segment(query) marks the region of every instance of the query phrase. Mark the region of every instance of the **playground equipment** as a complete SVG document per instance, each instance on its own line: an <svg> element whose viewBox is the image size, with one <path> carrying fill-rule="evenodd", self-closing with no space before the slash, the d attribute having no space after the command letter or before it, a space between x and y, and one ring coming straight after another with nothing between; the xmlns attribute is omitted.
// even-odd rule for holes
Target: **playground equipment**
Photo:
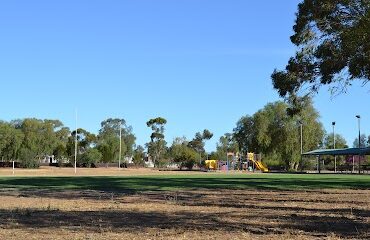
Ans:
<svg viewBox="0 0 370 240"><path fill-rule="evenodd" d="M206 160L205 163L207 169L210 170L217 170L218 166L218 160Z"/></svg>
<svg viewBox="0 0 370 240"><path fill-rule="evenodd" d="M263 172L269 172L269 169L262 163L260 154L250 153L247 154L247 162L244 162L241 154L237 153L228 152L226 157L226 161L218 160L207 160L205 161L205 165L207 170L217 170L222 171L237 170L250 169L250 171L254 170L256 168L262 171Z"/></svg>
<svg viewBox="0 0 370 240"><path fill-rule="evenodd" d="M255 166L258 169L263 172L269 172L269 169L262 163L260 159L258 159L258 155L253 153L247 153L247 160L251 161Z"/></svg>

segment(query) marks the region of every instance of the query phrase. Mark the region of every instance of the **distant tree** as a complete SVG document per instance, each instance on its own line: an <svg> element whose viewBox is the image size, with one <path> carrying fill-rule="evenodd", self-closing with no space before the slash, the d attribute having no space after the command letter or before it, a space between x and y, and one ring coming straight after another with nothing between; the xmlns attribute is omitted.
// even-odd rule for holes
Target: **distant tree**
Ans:
<svg viewBox="0 0 370 240"><path fill-rule="evenodd" d="M219 160L220 158L220 157L216 151L212 151L208 156L208 159L211 160Z"/></svg>
<svg viewBox="0 0 370 240"><path fill-rule="evenodd" d="M118 161L119 157L120 141L120 130L121 128L122 140L122 152L121 159L127 156L131 156L133 153L133 149L135 142L136 138L132 132L132 127L127 125L125 119L117 119L109 118L101 123L101 128L99 132L98 139L98 148L102 154L102 161L106 163L116 161Z"/></svg>
<svg viewBox="0 0 370 240"><path fill-rule="evenodd" d="M94 148L90 148L92 149L87 149L81 156L78 161L79 164L84 164L89 168L94 164L98 163L102 158L102 155L99 150L98 150Z"/></svg>
<svg viewBox="0 0 370 240"><path fill-rule="evenodd" d="M78 129L77 130L77 159L81 157L86 151L94 147L96 147L95 146L97 142L97 138L95 134L91 133L84 129L80 128ZM66 151L70 161L74 161L75 151L76 134L76 130L75 130L71 132L66 144Z"/></svg>
<svg viewBox="0 0 370 240"><path fill-rule="evenodd" d="M343 136L339 134L335 134L335 149L339 149L348 148L346 141ZM326 149L334 149L334 141L333 134L327 134L324 139L323 146ZM334 159L336 159L332 156L325 156L321 158L325 161L325 164L330 166L330 167L334 168ZM337 161L337 165L339 165L344 162L345 159L344 156L338 156L336 157Z"/></svg>
<svg viewBox="0 0 370 240"><path fill-rule="evenodd" d="M205 146L205 142L203 141L211 139L213 137L213 133L206 129L202 132L204 133L198 132L196 133L194 138L188 144L189 147L193 149L199 153L201 153L205 152L204 148Z"/></svg>
<svg viewBox="0 0 370 240"><path fill-rule="evenodd" d="M25 119L15 124L15 126L23 132L24 138L22 144L22 149L27 149L22 151L24 153L32 153L38 160L43 159L47 155L52 155L54 151L57 147L59 142L58 136L56 132L62 128L63 124L58 120L49 120L29 119Z"/></svg>
<svg viewBox="0 0 370 240"><path fill-rule="evenodd" d="M255 129L254 124L254 119L252 116L246 115L248 116L243 117L237 122L237 126L233 129L233 137L238 144L241 152L243 153L252 152L256 152L257 150L256 137L256 133L257 129Z"/></svg>
<svg viewBox="0 0 370 240"><path fill-rule="evenodd" d="M361 147L365 147L369 146L368 143L368 139L366 135L364 134L363 133L360 137L360 141ZM354 140L353 145L354 148L358 148L359 146L359 142L358 137Z"/></svg>
<svg viewBox="0 0 370 240"><path fill-rule="evenodd" d="M56 131L57 143L55 148L54 149L53 154L57 160L65 160L69 158L70 156L68 153L68 146L69 138L71 134L70 129L67 127L61 127L60 129Z"/></svg>
<svg viewBox="0 0 370 240"><path fill-rule="evenodd" d="M370 43L369 39L370 33L370 2L366 0L305 0L298 5L298 12L294 27L294 34L291 38L292 43L296 45L298 49L294 57L290 59L284 71L275 70L272 77L274 87L279 92L280 96L288 99L296 109L292 113L296 113L301 109L300 102L302 96L312 93L316 93L321 85L330 85L333 92L338 92L346 91L347 86L350 86L354 80L361 80L365 85L370 79Z"/></svg>
<svg viewBox="0 0 370 240"><path fill-rule="evenodd" d="M0 122L0 159L10 160L14 160L18 158L19 151L21 147L21 145L23 141L24 135L21 130L17 129L14 128L11 124L4 122Z"/></svg>
<svg viewBox="0 0 370 240"><path fill-rule="evenodd" d="M303 150L307 151L319 148L322 144L324 133L322 125L319 121L319 114L314 108L309 98L304 102L305 106L299 115L291 116L288 112L289 105L283 102L269 103L262 109L257 112L251 117L248 116L241 119L234 130L234 139L242 149L257 153L263 153L264 161L271 165L278 165L283 166L288 170L298 170L302 165L300 154L300 126L299 122L303 122ZM243 138L242 134L247 134Z"/></svg>
<svg viewBox="0 0 370 240"><path fill-rule="evenodd" d="M147 144L148 152L152 159L155 166L158 167L160 162L166 151L166 143L164 134L165 130L165 126L167 122L167 120L161 117L151 119L147 122L147 126L151 128L152 129L152 133L150 137L151 141Z"/></svg>
<svg viewBox="0 0 370 240"><path fill-rule="evenodd" d="M170 153L174 163L178 164L180 169L185 168L192 170L198 158L198 153L193 149L188 146L188 143L185 138L176 138L173 142L172 146L170 148Z"/></svg>
<svg viewBox="0 0 370 240"><path fill-rule="evenodd" d="M343 136L339 134L335 134L335 148L337 149L348 148L346 141ZM325 137L323 145L325 149L334 149L334 141L333 134L327 134Z"/></svg>
<svg viewBox="0 0 370 240"><path fill-rule="evenodd" d="M235 140L232 133L227 133L220 137L218 144L217 142L217 149L216 153L217 155L217 159L224 160L226 160L227 156L228 153L232 153L237 154L235 153L239 152L239 146L237 142Z"/></svg>
<svg viewBox="0 0 370 240"><path fill-rule="evenodd" d="M139 147L138 145L134 151L133 156L133 161L136 166L144 166L145 164L144 158L145 156L144 152L145 150L140 144Z"/></svg>
<svg viewBox="0 0 370 240"><path fill-rule="evenodd" d="M196 133L194 138L189 142L188 143L188 147L194 150L198 153L198 157L200 163L202 159L202 157L206 155L205 150L205 142L206 140L210 140L213 136L213 132L212 134L208 129L204 129L202 133L200 132L198 132Z"/></svg>

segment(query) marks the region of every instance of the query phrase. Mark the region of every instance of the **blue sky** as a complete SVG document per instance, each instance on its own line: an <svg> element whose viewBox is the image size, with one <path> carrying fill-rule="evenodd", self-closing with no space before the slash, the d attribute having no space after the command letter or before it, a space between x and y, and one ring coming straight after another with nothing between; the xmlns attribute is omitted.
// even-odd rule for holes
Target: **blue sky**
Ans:
<svg viewBox="0 0 370 240"><path fill-rule="evenodd" d="M69 127L74 127L74 112L77 107L79 114L79 126L97 133L101 121L109 117L124 117L133 128L139 145L149 141L150 130L144 125L149 118L160 116L168 118L167 141L171 142L175 136L193 137L196 132L208 128L216 135L207 145L207 151L214 150L219 137L223 134L231 131L241 116L254 113L268 103L279 99L271 84L270 76L274 68L283 68L295 49L289 41L298 1L192 0L103 0L25 1L16 0L0 2L0 119L7 120L29 117L60 119ZM350 89L350 93L332 98L325 88L315 99L315 105L320 112L326 129L331 132L331 121L337 121L337 131L343 135L351 145L357 134L356 114L362 114L362 130L368 134L370 114L367 108L370 98L369 87L362 88L356 85Z"/></svg>

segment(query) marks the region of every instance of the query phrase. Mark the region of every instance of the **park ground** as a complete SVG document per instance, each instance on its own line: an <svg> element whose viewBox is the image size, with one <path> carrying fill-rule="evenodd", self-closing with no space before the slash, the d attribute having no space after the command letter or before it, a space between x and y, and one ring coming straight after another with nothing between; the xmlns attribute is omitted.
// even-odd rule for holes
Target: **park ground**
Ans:
<svg viewBox="0 0 370 240"><path fill-rule="evenodd" d="M370 176L345 175L289 174L255 174L235 172L224 173L168 172L144 169L79 169L75 176L73 169L51 168L45 168L37 170L16 170L14 176L11 169L0 169L0 239L370 239Z"/></svg>

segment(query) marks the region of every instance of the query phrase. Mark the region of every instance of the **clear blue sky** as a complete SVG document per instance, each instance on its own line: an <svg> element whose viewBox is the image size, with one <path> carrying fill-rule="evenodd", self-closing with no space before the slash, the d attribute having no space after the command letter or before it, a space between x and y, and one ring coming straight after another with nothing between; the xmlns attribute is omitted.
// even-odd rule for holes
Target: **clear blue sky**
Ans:
<svg viewBox="0 0 370 240"><path fill-rule="evenodd" d="M207 145L207 151L214 150L219 137L226 132L230 132L239 118L244 115L253 113L268 103L279 99L271 84L270 75L275 68L283 68L295 49L289 41L298 1L194 0L104 0L25 1L14 0L0 2L0 119L7 120L29 117L59 119L70 127L74 127L74 110L79 109L79 126L97 133L101 121L109 117L123 117L132 125L139 145L149 141L150 132L145 123L149 118L162 116L168 119L167 141L171 142L175 136L193 137L196 132L208 128L216 135ZM350 89L350 93L333 99L325 89L315 99L315 105L320 112L326 129L331 132L331 121L337 121L337 129L351 145L357 134L356 114L361 114L363 119L362 130L370 134L368 103L370 99L369 87L361 88L357 86Z"/></svg>

